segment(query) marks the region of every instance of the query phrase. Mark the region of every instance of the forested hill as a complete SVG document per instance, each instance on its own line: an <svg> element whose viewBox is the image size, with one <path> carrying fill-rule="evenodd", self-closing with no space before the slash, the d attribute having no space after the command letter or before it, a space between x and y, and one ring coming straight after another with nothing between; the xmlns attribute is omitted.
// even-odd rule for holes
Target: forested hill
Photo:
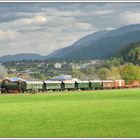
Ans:
<svg viewBox="0 0 140 140"><path fill-rule="evenodd" d="M119 50L117 54L116 53L116 57L120 58L121 57L122 57L124 62L130 62L131 63L140 65L140 41L138 42L137 42L130 44L123 48Z"/></svg>

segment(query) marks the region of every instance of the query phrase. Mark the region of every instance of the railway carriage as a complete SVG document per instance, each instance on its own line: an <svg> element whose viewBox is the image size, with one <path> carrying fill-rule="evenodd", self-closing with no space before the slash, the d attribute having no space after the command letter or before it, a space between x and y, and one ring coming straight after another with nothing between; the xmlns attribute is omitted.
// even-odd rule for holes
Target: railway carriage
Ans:
<svg viewBox="0 0 140 140"><path fill-rule="evenodd" d="M43 91L53 90L54 91L58 90L61 91L63 87L62 86L62 82L60 81L44 81L43 86Z"/></svg>
<svg viewBox="0 0 140 140"><path fill-rule="evenodd" d="M84 90L89 90L90 89L89 82L90 81L78 81L76 82L77 86L76 84L77 88L77 89Z"/></svg>
<svg viewBox="0 0 140 140"><path fill-rule="evenodd" d="M103 87L103 89L114 89L115 88L114 81L115 80L104 80L102 81Z"/></svg>
<svg viewBox="0 0 140 140"><path fill-rule="evenodd" d="M77 88L76 82L71 80L66 80L68 81L62 81L62 89L65 90L69 90L67 91L72 90L76 90Z"/></svg>
<svg viewBox="0 0 140 140"><path fill-rule="evenodd" d="M125 88L125 81L123 80L114 80L114 87L117 88Z"/></svg>
<svg viewBox="0 0 140 140"><path fill-rule="evenodd" d="M126 86L126 88L133 88L140 87L140 85L139 81L135 80L134 81L130 81Z"/></svg>
<svg viewBox="0 0 140 140"><path fill-rule="evenodd" d="M41 81L26 81L26 91L29 92L38 92L43 91L43 82Z"/></svg>
<svg viewBox="0 0 140 140"><path fill-rule="evenodd" d="M90 89L96 89L94 90L99 89L103 89L103 84L101 80L91 80L90 79L89 84Z"/></svg>

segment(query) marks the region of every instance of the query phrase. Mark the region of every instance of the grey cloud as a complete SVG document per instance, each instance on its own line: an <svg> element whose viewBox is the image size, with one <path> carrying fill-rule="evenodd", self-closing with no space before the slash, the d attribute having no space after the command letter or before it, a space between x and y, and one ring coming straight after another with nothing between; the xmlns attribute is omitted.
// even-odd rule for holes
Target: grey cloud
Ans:
<svg viewBox="0 0 140 140"><path fill-rule="evenodd" d="M103 29L112 29L128 24L140 23L139 17L140 15L140 3L6 3L0 3L0 12L2 13L0 16L0 48L1 50L0 55L20 53L28 53L26 52L35 53L39 53L45 55L57 49L62 48L68 46L76 41L80 38L95 31Z"/></svg>

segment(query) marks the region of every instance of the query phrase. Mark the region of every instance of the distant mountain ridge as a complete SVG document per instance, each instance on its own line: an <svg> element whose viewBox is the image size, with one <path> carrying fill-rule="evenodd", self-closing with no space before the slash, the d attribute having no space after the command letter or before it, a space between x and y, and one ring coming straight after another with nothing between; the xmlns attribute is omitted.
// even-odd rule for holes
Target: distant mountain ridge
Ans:
<svg viewBox="0 0 140 140"><path fill-rule="evenodd" d="M59 49L55 51L46 57L50 59L51 58L57 58L57 55L59 55L59 57L63 57L70 53L71 52L72 52L80 48L84 48L86 46L84 45L89 45L94 42L100 39L106 35L109 31L107 30L101 30L103 31L99 31L88 35L75 42L75 43L70 46L65 48ZM64 53L61 52L63 51Z"/></svg>
<svg viewBox="0 0 140 140"><path fill-rule="evenodd" d="M128 32L132 32L135 31L140 30L140 24L130 24L132 25L127 25L111 31L107 34L107 36L105 37L118 36L122 35Z"/></svg>
<svg viewBox="0 0 140 140"><path fill-rule="evenodd" d="M140 41L140 24L135 24L133 25L127 25L123 27L113 30L110 31L106 30L102 30L88 35L83 37L74 43L72 45L65 48L59 49L46 56L38 55L40 54L26 53L13 55L9 55L1 56L0 58L0 62L14 61L31 60L36 60L57 59L61 60L62 59L103 59L108 58L115 54L118 50L134 42Z"/></svg>
<svg viewBox="0 0 140 140"><path fill-rule="evenodd" d="M102 59L110 57L119 49L131 43L135 42L140 41L140 24L137 24L133 25L129 25L110 31L100 31L84 37L85 38L82 38L70 46L69 47L60 49L54 52L47 56L48 59Z"/></svg>
<svg viewBox="0 0 140 140"><path fill-rule="evenodd" d="M136 31L134 32L130 32L125 34L121 36L111 37L103 39L87 47L77 50L74 51L67 55L67 58L72 59L101 59L108 58L115 54L120 48L124 47L129 44L135 42L139 41L140 39L140 31Z"/></svg>
<svg viewBox="0 0 140 140"><path fill-rule="evenodd" d="M0 58L0 62L16 61L28 60L26 61L31 60L45 60L46 58L46 56L38 55L40 54L27 53L22 53L24 54L9 55L1 56Z"/></svg>

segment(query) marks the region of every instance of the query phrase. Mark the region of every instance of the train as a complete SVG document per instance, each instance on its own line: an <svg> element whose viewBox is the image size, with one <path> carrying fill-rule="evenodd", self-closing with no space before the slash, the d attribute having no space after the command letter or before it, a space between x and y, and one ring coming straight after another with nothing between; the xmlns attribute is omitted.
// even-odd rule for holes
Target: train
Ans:
<svg viewBox="0 0 140 140"><path fill-rule="evenodd" d="M139 81L132 81L128 84L125 83L125 80L91 80L79 81L81 80L76 81L72 80L56 81L47 80L45 81L20 81L22 80L16 81L8 81L3 80L0 85L0 89L1 93L23 93L28 92L32 93L37 92L57 91L63 91L86 90L91 90L114 89L131 88L133 88L140 87L140 85Z"/></svg>

